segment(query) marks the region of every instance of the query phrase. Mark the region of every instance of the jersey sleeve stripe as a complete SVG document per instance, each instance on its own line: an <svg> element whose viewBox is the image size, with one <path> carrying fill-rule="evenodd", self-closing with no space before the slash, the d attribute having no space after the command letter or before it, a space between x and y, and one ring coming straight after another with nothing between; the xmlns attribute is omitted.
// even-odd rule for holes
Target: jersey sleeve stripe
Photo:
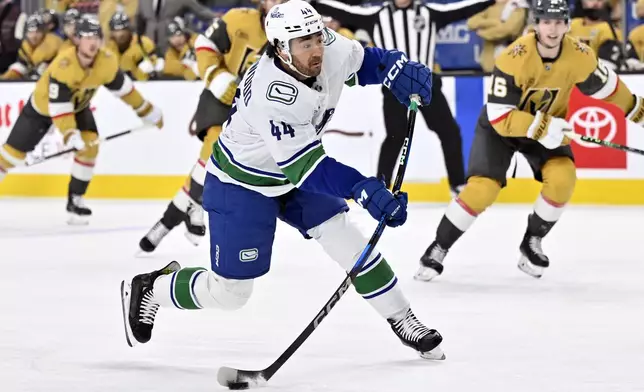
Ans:
<svg viewBox="0 0 644 392"><path fill-rule="evenodd" d="M513 110L517 107L513 105L508 105L493 103L487 103L486 107L488 118L491 124L494 124L499 122L506 118L511 112Z"/></svg>
<svg viewBox="0 0 644 392"><path fill-rule="evenodd" d="M591 95L592 98L599 99L605 99L609 97L615 93L618 87L619 78L615 72L611 69L607 68L608 72L608 79L604 85L597 91Z"/></svg>
<svg viewBox="0 0 644 392"><path fill-rule="evenodd" d="M215 52L219 52L215 44L204 36L200 34L195 42L195 51L204 50Z"/></svg>
<svg viewBox="0 0 644 392"><path fill-rule="evenodd" d="M73 114L74 110L74 106L71 102L63 103L54 103L50 102L48 107L49 109L49 114L52 119L63 117L63 116Z"/></svg>
<svg viewBox="0 0 644 392"><path fill-rule="evenodd" d="M261 170L244 165L235 160L232 154L228 148L223 144L221 140L218 140L214 147L217 148L217 146L221 147L221 150L228 161L241 170L247 172L251 174L283 180L287 178L284 174L273 173Z"/></svg>
<svg viewBox="0 0 644 392"><path fill-rule="evenodd" d="M295 153L292 157L284 161L278 162L277 163L278 166L283 169L283 168L287 167L295 161L301 156L309 151L314 148L321 143L320 140L316 140L311 143L299 151Z"/></svg>
<svg viewBox="0 0 644 392"><path fill-rule="evenodd" d="M326 156L323 146L321 144L310 150L295 161L286 167L282 168L282 170L291 183L296 184L296 186L300 186Z"/></svg>
<svg viewBox="0 0 644 392"><path fill-rule="evenodd" d="M134 86L132 80L126 75L119 70L113 81L105 85L106 88L116 96L120 98L132 92Z"/></svg>
<svg viewBox="0 0 644 392"><path fill-rule="evenodd" d="M26 74L28 70L26 66L19 62L16 62L12 64L11 65L9 68L10 69L20 74L20 75L24 75Z"/></svg>

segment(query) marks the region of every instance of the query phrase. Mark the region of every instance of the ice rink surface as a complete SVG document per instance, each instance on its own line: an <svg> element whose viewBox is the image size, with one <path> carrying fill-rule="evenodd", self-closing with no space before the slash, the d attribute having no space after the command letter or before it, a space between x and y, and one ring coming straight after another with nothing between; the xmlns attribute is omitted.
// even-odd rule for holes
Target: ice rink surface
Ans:
<svg viewBox="0 0 644 392"><path fill-rule="evenodd" d="M444 275L429 284L412 280L418 259L433 237L445 205L412 205L406 226L386 230L379 248L393 266L417 316L430 327L441 331L447 361L429 363L401 345L386 323L351 290L312 336L263 391L316 392L462 392L502 391L523 392L603 392L644 391L644 208L571 207L543 244L552 264L540 281L522 274L515 265L530 206L495 206L483 215L448 255ZM0 391L111 391L217 391L216 371L222 365L261 370L277 357L313 317L342 280L343 272L316 245L285 225L278 226L271 273L256 282L254 294L246 307L238 312L160 310L151 343L130 348L124 340L118 287L122 278L161 267L173 259L185 266L209 266L208 241L196 249L184 239L182 226L170 234L152 257L134 258L138 240L164 211L165 202L88 201L95 214L89 227L67 227L63 200L0 199ZM376 224L365 212L353 209L352 215L369 237Z"/></svg>

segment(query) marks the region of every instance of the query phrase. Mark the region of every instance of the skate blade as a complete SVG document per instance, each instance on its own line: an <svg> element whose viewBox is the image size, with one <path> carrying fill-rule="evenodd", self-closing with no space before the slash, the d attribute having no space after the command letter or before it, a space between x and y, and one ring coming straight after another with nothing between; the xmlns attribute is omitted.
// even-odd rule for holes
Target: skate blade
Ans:
<svg viewBox="0 0 644 392"><path fill-rule="evenodd" d="M130 347L134 347L137 343L137 342L133 335L129 321L129 314L131 294L131 286L123 280L121 283L121 292L122 308L122 312L124 324L124 328L127 342Z"/></svg>
<svg viewBox="0 0 644 392"><path fill-rule="evenodd" d="M437 271L431 268L427 267L421 265L418 270L414 276L415 281L416 280L423 281L430 281L439 275Z"/></svg>
<svg viewBox="0 0 644 392"><path fill-rule="evenodd" d="M200 243L204 236L200 236L186 231L184 234L186 238L189 242L195 246L199 246Z"/></svg>
<svg viewBox="0 0 644 392"><path fill-rule="evenodd" d="M68 213L68 215L67 224L73 226L84 226L89 224L89 216L82 216L72 213Z"/></svg>
<svg viewBox="0 0 644 392"><path fill-rule="evenodd" d="M423 352L419 353L420 357L425 359L434 360L444 360L447 358L446 357L440 346L441 345L438 346L432 350L427 352Z"/></svg>
<svg viewBox="0 0 644 392"><path fill-rule="evenodd" d="M535 265L530 262L525 256L521 256L517 266L520 270L529 275L535 278L541 278L544 272L544 268Z"/></svg>

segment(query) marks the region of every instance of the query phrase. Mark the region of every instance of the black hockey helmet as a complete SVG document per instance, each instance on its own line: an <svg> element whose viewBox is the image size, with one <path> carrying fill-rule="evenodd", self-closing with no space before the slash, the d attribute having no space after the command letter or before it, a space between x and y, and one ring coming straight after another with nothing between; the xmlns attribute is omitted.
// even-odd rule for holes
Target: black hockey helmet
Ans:
<svg viewBox="0 0 644 392"><path fill-rule="evenodd" d="M534 0L532 13L535 22L537 22L541 19L551 19L564 20L568 21L570 18L570 9L567 0Z"/></svg>
<svg viewBox="0 0 644 392"><path fill-rule="evenodd" d="M64 13L63 18L63 25L65 25L76 24L79 20L81 16L80 12L78 9L74 8L70 8Z"/></svg>
<svg viewBox="0 0 644 392"><path fill-rule="evenodd" d="M43 19L45 24L47 25L51 23L54 24L50 31L54 31L57 30L59 26L59 22L58 15L55 10L51 9L44 8L40 8L37 13L41 15Z"/></svg>
<svg viewBox="0 0 644 392"><path fill-rule="evenodd" d="M185 32L183 28L177 21L173 20L174 21L170 21L166 27L166 33L168 37L168 38L172 36L185 34Z"/></svg>
<svg viewBox="0 0 644 392"><path fill-rule="evenodd" d="M110 30L114 31L123 30L131 30L131 24L129 16L125 12L118 12L114 13L109 22Z"/></svg>
<svg viewBox="0 0 644 392"><path fill-rule="evenodd" d="M36 31L40 31L44 32L47 30L47 26L41 14L35 13L28 17L25 26L25 32Z"/></svg>
<svg viewBox="0 0 644 392"><path fill-rule="evenodd" d="M91 15L84 15L80 17L76 23L75 36L78 38L90 36L96 36L102 39L103 35L101 27L99 20L95 17Z"/></svg>

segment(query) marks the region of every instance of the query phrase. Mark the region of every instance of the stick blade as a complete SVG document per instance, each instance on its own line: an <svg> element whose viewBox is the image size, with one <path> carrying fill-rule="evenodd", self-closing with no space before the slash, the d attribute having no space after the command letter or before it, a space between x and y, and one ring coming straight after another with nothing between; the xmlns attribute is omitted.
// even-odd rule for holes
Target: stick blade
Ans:
<svg viewBox="0 0 644 392"><path fill-rule="evenodd" d="M268 380L265 380L261 371L250 371L240 370L224 366L218 369L217 379L219 384L230 389L245 389L262 386L266 384Z"/></svg>

